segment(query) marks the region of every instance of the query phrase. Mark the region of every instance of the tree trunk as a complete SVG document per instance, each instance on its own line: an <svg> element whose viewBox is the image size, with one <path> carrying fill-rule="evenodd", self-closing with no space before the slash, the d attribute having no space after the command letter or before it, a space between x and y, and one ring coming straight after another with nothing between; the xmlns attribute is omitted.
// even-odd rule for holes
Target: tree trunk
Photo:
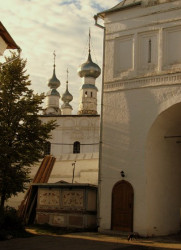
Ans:
<svg viewBox="0 0 181 250"><path fill-rule="evenodd" d="M2 191L2 192L0 200L0 209L4 209L5 199L5 192Z"/></svg>

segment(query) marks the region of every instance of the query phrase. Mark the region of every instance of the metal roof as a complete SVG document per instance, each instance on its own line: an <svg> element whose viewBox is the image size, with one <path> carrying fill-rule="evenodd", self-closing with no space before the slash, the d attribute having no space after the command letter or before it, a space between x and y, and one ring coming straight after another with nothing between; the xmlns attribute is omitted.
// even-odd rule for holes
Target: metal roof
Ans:
<svg viewBox="0 0 181 250"><path fill-rule="evenodd" d="M118 11L128 8L134 7L138 5L141 5L142 1L140 0L122 0L120 3L110 9L104 11L97 14L99 16L102 18L104 18L105 14Z"/></svg>
<svg viewBox="0 0 181 250"><path fill-rule="evenodd" d="M95 85L91 84L83 84L81 88L82 89L94 89L98 91L97 87Z"/></svg>

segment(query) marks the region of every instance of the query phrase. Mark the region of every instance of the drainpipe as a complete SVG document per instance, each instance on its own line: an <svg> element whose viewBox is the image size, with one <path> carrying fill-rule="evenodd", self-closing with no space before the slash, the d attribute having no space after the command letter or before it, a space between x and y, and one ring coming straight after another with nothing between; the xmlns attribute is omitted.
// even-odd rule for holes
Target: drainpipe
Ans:
<svg viewBox="0 0 181 250"><path fill-rule="evenodd" d="M98 15L95 15L94 17L95 21L95 25L100 28L103 29L104 32L103 37L103 54L102 71L102 87L101 100L101 104L100 129L100 134L99 151L99 163L98 180L98 191L97 208L97 221L98 227L100 227L100 223L101 219L100 214L100 207L101 193L101 189L102 173L101 169L102 165L102 141L103 135L102 137L103 131L103 103L104 85L104 77L105 59L105 32L106 28L103 26L97 23L98 17Z"/></svg>

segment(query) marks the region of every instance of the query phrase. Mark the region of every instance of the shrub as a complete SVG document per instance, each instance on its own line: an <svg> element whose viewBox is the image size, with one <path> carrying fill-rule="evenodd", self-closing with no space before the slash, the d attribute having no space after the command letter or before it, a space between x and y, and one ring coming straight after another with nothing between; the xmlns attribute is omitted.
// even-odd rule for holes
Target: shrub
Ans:
<svg viewBox="0 0 181 250"><path fill-rule="evenodd" d="M22 220L18 217L16 209L8 206L3 209L1 207L0 214L0 240L11 239L9 238L16 237L24 237L26 233Z"/></svg>

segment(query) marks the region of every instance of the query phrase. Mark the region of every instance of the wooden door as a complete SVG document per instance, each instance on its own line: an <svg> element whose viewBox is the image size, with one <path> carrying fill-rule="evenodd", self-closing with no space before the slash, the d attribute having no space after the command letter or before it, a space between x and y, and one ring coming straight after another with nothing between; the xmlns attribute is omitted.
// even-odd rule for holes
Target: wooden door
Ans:
<svg viewBox="0 0 181 250"><path fill-rule="evenodd" d="M134 197L132 185L126 181L123 180L115 184L113 188L112 195L112 230L117 230L127 232L132 232L133 228L133 195Z"/></svg>

